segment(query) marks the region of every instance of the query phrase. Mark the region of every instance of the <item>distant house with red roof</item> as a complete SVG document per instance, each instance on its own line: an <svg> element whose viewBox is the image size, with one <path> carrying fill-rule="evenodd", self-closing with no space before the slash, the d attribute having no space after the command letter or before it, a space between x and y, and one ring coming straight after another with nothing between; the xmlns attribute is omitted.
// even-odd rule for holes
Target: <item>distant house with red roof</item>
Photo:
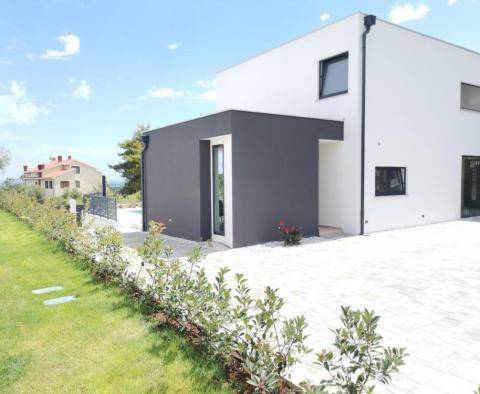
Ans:
<svg viewBox="0 0 480 394"><path fill-rule="evenodd" d="M77 160L69 156L65 159L61 156L51 157L47 163L38 164L33 166L24 165L23 181L24 185L42 187L45 191L47 196L53 197L62 195L67 191L74 189L78 190L83 194L101 191L102 179L102 174L95 168L87 164Z"/></svg>

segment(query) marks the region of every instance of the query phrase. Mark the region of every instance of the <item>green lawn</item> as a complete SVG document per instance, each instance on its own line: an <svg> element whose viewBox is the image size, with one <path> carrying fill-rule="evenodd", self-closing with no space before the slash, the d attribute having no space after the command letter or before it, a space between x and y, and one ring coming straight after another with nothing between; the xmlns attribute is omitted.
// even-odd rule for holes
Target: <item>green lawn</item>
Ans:
<svg viewBox="0 0 480 394"><path fill-rule="evenodd" d="M38 233L30 229L8 213L0 210L0 392L17 393L210 393L230 392L224 383L221 368L205 359L178 335L170 330L159 331L151 328L142 318L136 307L116 289L109 288L94 280L89 273L79 268L56 244L47 241ZM78 295L78 300L55 306L44 306L43 300L64 295ZM60 284L65 290L48 294L34 295L31 290Z"/></svg>

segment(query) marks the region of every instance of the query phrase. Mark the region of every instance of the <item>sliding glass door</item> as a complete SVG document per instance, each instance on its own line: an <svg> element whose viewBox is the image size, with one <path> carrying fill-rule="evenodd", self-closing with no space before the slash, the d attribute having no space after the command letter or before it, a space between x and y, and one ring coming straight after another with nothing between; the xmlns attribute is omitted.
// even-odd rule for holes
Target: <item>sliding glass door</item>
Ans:
<svg viewBox="0 0 480 394"><path fill-rule="evenodd" d="M213 215L213 233L221 236L225 236L225 195L224 172L224 145L222 144L212 146L212 171L213 191L212 195Z"/></svg>

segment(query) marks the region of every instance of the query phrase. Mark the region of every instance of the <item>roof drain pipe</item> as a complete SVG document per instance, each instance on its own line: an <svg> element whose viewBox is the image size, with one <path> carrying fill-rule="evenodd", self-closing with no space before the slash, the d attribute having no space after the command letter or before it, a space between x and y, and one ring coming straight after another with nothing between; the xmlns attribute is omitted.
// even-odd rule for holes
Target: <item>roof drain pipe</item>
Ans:
<svg viewBox="0 0 480 394"><path fill-rule="evenodd" d="M360 235L364 235L365 213L365 119L366 97L366 51L367 35L370 31L371 27L376 24L376 15L366 15L364 18L364 23L365 29L362 35L362 91L361 136L361 192L360 223Z"/></svg>
<svg viewBox="0 0 480 394"><path fill-rule="evenodd" d="M141 162L141 186L142 208L142 231L147 231L148 229L146 213L146 187L145 176L146 172L145 165L145 155L148 148L150 135L146 134L142 134L141 139L142 143Z"/></svg>

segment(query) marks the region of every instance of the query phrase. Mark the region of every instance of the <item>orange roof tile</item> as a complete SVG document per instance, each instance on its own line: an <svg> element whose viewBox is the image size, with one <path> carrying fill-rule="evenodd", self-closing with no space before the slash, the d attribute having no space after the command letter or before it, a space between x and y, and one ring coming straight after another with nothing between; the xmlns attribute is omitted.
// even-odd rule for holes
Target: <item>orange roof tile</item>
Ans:
<svg viewBox="0 0 480 394"><path fill-rule="evenodd" d="M42 179L48 179L52 178L52 179L68 173L69 172L71 172L75 169L71 168L68 168L70 169L55 171L49 174L47 174L44 176L42 176Z"/></svg>
<svg viewBox="0 0 480 394"><path fill-rule="evenodd" d="M62 165L74 165L77 163L83 166L89 167L90 168L98 172L100 172L99 170L94 167L85 163L80 161L73 158L67 159L63 159L63 160L59 162L57 157L52 160L46 163L38 163L44 165L44 168L41 170L38 169L38 165L30 166L28 166L26 170L23 172L40 172L48 170L56 167Z"/></svg>

